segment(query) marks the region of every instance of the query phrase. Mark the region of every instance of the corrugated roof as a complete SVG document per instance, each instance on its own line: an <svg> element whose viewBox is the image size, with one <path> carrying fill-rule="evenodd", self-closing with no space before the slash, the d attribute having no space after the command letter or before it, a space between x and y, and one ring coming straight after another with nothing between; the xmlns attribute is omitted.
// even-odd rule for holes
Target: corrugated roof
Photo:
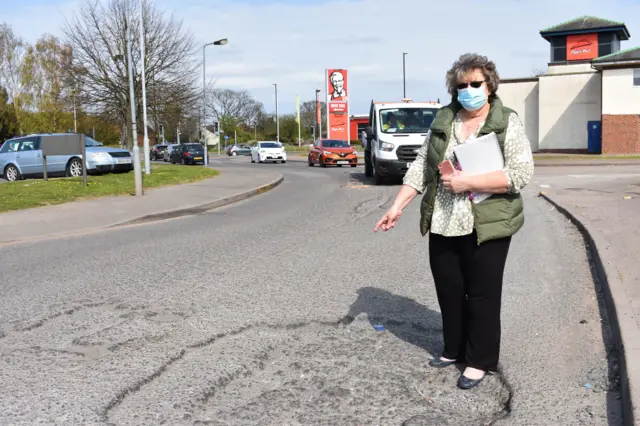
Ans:
<svg viewBox="0 0 640 426"><path fill-rule="evenodd" d="M546 38L550 35L557 33L583 32L591 30L618 30L618 35L621 40L627 40L630 36L629 32L624 22L615 21L593 16L583 16L549 27L540 31L541 35Z"/></svg>

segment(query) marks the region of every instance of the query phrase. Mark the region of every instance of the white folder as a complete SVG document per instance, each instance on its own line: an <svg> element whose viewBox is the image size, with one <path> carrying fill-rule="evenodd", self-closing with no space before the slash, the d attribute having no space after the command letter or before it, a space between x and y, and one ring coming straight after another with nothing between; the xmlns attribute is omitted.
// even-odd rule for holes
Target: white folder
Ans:
<svg viewBox="0 0 640 426"><path fill-rule="evenodd" d="M484 174L504 169L504 160L499 141L495 133L491 133L468 141L455 147L454 152L462 171L471 175ZM478 203L485 200L491 196L491 193L472 193L472 202Z"/></svg>

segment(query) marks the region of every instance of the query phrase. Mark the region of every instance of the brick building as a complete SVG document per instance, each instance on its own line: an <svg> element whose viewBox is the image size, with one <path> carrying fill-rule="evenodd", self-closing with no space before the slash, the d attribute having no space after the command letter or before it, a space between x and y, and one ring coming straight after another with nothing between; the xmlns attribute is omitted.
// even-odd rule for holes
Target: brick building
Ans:
<svg viewBox="0 0 640 426"><path fill-rule="evenodd" d="M575 19L540 31L540 35L550 43L550 60L547 73L530 78L510 79L501 80L498 94L506 105L516 110L523 121L534 152L585 152L609 154L629 154L640 153L640 47L621 50L621 42L631 38L625 23L587 16Z"/></svg>

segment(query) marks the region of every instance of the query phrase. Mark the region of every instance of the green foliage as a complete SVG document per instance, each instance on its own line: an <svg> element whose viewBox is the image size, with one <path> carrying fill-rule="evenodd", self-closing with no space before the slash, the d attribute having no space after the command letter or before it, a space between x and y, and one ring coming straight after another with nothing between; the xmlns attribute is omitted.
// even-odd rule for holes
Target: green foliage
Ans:
<svg viewBox="0 0 640 426"><path fill-rule="evenodd" d="M7 91L4 88L0 87L0 142L1 142L14 136L18 130L18 122L11 104L9 104Z"/></svg>

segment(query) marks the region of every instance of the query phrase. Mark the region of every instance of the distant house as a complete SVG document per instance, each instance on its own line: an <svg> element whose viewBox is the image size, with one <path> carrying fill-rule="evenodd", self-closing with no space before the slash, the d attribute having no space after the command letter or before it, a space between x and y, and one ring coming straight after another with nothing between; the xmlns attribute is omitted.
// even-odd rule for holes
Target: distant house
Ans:
<svg viewBox="0 0 640 426"><path fill-rule="evenodd" d="M523 121L534 152L586 152L610 154L629 154L640 153L640 46L621 51L621 42L631 38L625 23L589 16L584 16L540 31L540 35L550 43L550 60L547 73L529 78L502 79L497 93L506 105L516 110Z"/></svg>

